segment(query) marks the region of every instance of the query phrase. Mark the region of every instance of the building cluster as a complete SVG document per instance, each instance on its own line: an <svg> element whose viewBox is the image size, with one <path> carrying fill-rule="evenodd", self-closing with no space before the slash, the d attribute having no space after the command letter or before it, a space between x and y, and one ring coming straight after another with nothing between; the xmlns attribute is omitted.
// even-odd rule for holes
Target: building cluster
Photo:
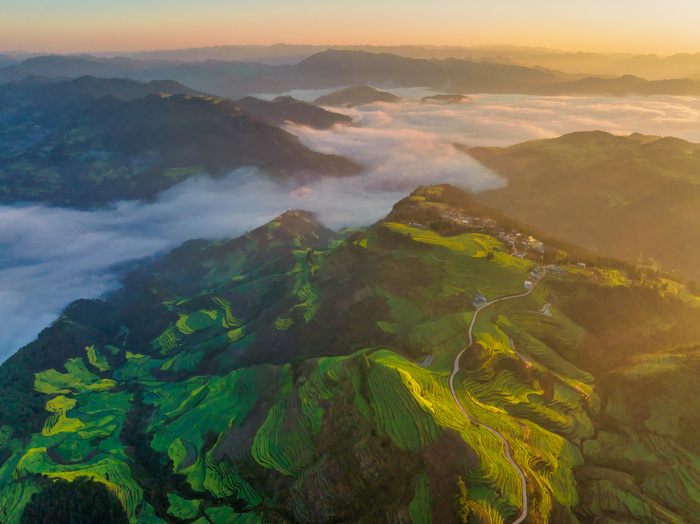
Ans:
<svg viewBox="0 0 700 524"><path fill-rule="evenodd" d="M546 272L546 268L545 268L541 266L537 266L531 270L530 273L531 277L535 280L539 280L543 277Z"/></svg>
<svg viewBox="0 0 700 524"><path fill-rule="evenodd" d="M511 255L521 258L525 258L528 254L532 254L537 257L544 255L545 251L545 247L543 243L531 236L526 237L520 233L513 231L508 233L502 232L498 235L500 239L506 243L511 250Z"/></svg>
<svg viewBox="0 0 700 524"><path fill-rule="evenodd" d="M512 229L507 229L495 220L471 216L459 211L451 210L441 214L441 220L450 221L471 231L488 235L499 239L508 247L508 251L511 256L534 261L542 264L546 259L546 254L556 249L548 246L531 235L526 235ZM548 272L557 275L567 272L557 265L551 264L546 266L538 265L531 269L529 276L523 283L523 287L529 291ZM483 294L476 294L472 305L477 309L488 303L488 299ZM428 227L428 225L415 222L407 222L410 226L418 228ZM585 263L578 263L577 268L586 269Z"/></svg>
<svg viewBox="0 0 700 524"><path fill-rule="evenodd" d="M476 232L487 234L500 239L509 247L511 255L520 258L527 258L537 260L545 254L545 246L542 242L531 236L527 236L514 230L507 230L495 220L469 216L461 212L455 211L447 211L441 216L445 220L450 220L466 227Z"/></svg>
<svg viewBox="0 0 700 524"><path fill-rule="evenodd" d="M474 229L478 231L482 231L486 233L491 233L501 227L495 220L469 216L464 213L457 211L447 211L441 216L445 220L450 220L457 223Z"/></svg>

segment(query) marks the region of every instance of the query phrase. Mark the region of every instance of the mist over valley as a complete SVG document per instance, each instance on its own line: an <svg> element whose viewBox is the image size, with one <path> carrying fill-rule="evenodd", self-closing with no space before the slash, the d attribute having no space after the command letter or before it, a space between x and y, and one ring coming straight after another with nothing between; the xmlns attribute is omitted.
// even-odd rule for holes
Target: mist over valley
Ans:
<svg viewBox="0 0 700 524"><path fill-rule="evenodd" d="M4 295L0 347L5 358L49 324L68 303L78 298L97 297L119 285L111 266L161 253L191 238L226 238L240 235L290 208L314 211L325 225L334 229L353 226L366 226L386 215L395 202L421 184L449 183L477 192L502 186L505 180L454 148L452 143L503 147L530 140L555 137L581 129L602 130L619 135L635 133L669 135L700 142L700 131L695 124L700 118L700 101L693 98L659 96L647 98L567 98L518 95L469 95L474 99L456 106L436 106L419 102L432 91L412 88L391 91L406 100L395 104L379 103L342 110L358 124L318 131L301 125L286 128L312 150L343 156L367 167L365 173L341 179L323 179L303 185L274 183L254 169L243 169L219 180L205 178L187 181L159 195L153 203L119 202L101 210L85 211L29 205L0 206L2 257L0 276ZM311 101L329 90L288 92L297 99ZM36 302L35 289L45 290L43 300Z"/></svg>
<svg viewBox="0 0 700 524"><path fill-rule="evenodd" d="M592 1L581 7L547 1L539 5L443 4L431 10L411 1L389 10L384 4L285 2L206 6L121 4L84 6L41 0L50 28L18 3L0 23L0 91L0 522L8 524L98 522L109 524L417 523L463 524L693 522L700 513L700 211L700 55L668 50L696 34L690 5L662 32L673 9ZM595 52L574 52L578 26L588 27ZM640 51L613 52L613 38ZM506 34L516 45L498 45L490 34ZM291 44L239 45L235 42L286 40ZM438 29L443 46L420 42ZM396 39L408 29L412 46ZM667 55L643 54L655 45Z"/></svg>

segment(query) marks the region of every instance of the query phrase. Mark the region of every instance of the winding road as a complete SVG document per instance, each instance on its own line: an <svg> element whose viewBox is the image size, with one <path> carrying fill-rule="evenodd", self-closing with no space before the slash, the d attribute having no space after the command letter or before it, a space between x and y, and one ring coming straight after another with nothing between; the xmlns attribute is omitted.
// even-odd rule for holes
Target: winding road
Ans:
<svg viewBox="0 0 700 524"><path fill-rule="evenodd" d="M469 327L469 344L463 348L456 357L454 363L454 367L449 381L451 393L455 402L464 416L473 423L484 428L492 433L503 442L505 449L505 453L506 457L520 475L522 487L522 511L520 515L512 524L518 524L522 522L527 518L528 510L528 503L526 478L523 471L514 460L512 457L510 446L504 437L500 432L486 424L478 422L467 414L457 396L454 387L454 379L459 370L459 360L462 355L473 343L473 327L479 312L493 304L503 301L523 297L530 294L540 282L546 273L545 268L543 275L533 283L533 286L527 291L521 294L499 298L486 303L477 309L473 317Z"/></svg>

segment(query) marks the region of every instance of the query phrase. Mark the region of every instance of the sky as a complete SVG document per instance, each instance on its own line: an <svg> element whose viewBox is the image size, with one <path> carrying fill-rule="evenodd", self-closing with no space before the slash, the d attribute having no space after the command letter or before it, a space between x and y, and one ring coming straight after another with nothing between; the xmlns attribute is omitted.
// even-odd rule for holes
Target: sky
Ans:
<svg viewBox="0 0 700 524"><path fill-rule="evenodd" d="M55 53L156 50L225 45L268 45L278 43L324 45L446 45L465 46L500 44L538 46L569 51L618 52L669 54L700 51L700 35L696 28L700 16L700 3L693 0L668 0L664 2L644 0L480 0L286 0L121 0L0 0L0 51L51 52Z"/></svg>
<svg viewBox="0 0 700 524"><path fill-rule="evenodd" d="M600 129L619 134L641 133L677 136L700 143L700 98L659 96L633 98L611 97L538 97L522 95L479 95L467 103L450 107L420 103L419 98L431 93L415 88L391 90L409 100L396 104L377 104L346 110L360 125L321 131L291 125L289 129L311 148L344 155L364 164L368 170L358 176L316 180L300 187L279 185L250 168L241 169L218 181L207 177L187 181L159 195L153 203L121 202L106 208L90 211L32 205L0 206L0 363L58 317L62 309L77 298L94 298L120 285L113 266L164 252L191 238L219 238L236 236L261 225L288 209L314 210L322 222L333 229L370 224L387 214L395 203L421 184L449 182L474 191L500 187L505 181L453 147L452 143L504 146L532 139L552 137L574 131ZM309 101L328 91L296 91L289 94Z"/></svg>

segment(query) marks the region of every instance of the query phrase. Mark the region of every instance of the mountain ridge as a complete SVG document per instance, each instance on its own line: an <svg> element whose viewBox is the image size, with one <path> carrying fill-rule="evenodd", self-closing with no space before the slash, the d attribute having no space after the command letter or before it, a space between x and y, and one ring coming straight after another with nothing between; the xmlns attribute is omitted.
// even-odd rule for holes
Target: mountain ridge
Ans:
<svg viewBox="0 0 700 524"><path fill-rule="evenodd" d="M341 235L323 228L310 213L292 210L236 240L193 241L128 276L123 291L103 301L77 301L35 341L0 366L0 403L22 409L0 409L0 503L8 523L18 522L25 504L42 489L37 477L68 480L86 475L103 484L119 499L132 523L198 519L203 523L288 521L303 522L393 522L397 520L459 522L465 513L478 522L515 518L521 511L521 485L499 442L465 420L449 391L448 376L458 353L465 348L455 380L455 393L467 414L502 433L526 477L530 519L546 522L571 522L598 518L682 521L695 513L696 463L688 459L682 472L674 465L696 453L697 380L700 299L672 282L624 264L598 259L594 268L570 264L560 246L546 244L460 190L447 185L421 187L397 204L387 217L369 228ZM475 320L474 294L490 300L527 292L525 282L542 278L530 294L495 304Z"/></svg>
<svg viewBox="0 0 700 524"><path fill-rule="evenodd" d="M197 92L168 80L146 84L122 79L105 80L83 77L67 83L39 83L38 87L17 85L0 88L0 109L6 108L8 124L3 134L5 158L0 158L0 200L5 202L22 201L45 201L60 205L101 205L120 199L147 199L189 177L204 173L219 176L241 167L258 167L279 178L304 174L341 176L359 173L362 167L343 157L314 152L304 146L296 137L262 118L243 110L233 102L208 95L164 94L157 92L163 87L176 91ZM332 117L320 108L312 108L313 114L303 105L300 117ZM26 96L24 102L17 103L17 89Z"/></svg>
<svg viewBox="0 0 700 524"><path fill-rule="evenodd" d="M94 76L127 77L142 81L169 78L202 91L235 99L260 93L282 93L295 89L313 89L368 84L390 87L429 87L440 91L537 94L544 95L580 94L648 95L653 94L700 94L700 82L686 77L669 80L660 79L639 81L630 84L625 76L602 74L592 78L581 78L581 74L571 75L535 63L531 66L462 58L444 58L440 60L429 60L422 58L408 58L393 54L329 49L307 57L296 64L270 65L257 63L214 60L187 63L160 61L146 62L130 59L102 59L94 57L37 57L0 69L0 83L21 79L28 75L59 76L79 76L90 74Z"/></svg>
<svg viewBox="0 0 700 524"><path fill-rule="evenodd" d="M277 125L283 125L288 122L298 125L305 125L317 129L328 129L336 125L349 125L353 123L353 119L346 115L325 110L313 104L301 101L289 96L278 96L270 102L253 97L246 97L236 101L240 107L252 113L265 118Z"/></svg>
<svg viewBox="0 0 700 524"><path fill-rule="evenodd" d="M38 76L28 76L22 80L11 82L0 86L0 115L3 125L0 129L0 157L15 156L34 147L40 142L53 134L83 112L96 101L105 96L113 96L126 100L131 100L155 93L172 94L183 94L193 96L203 94L173 81L155 81L146 83L128 79L105 79L86 76L67 81L57 81Z"/></svg>
<svg viewBox="0 0 700 524"><path fill-rule="evenodd" d="M577 244L635 262L641 255L656 260L665 268L682 270L687 278L698 279L700 275L692 261L700 255L695 249L700 237L700 226L694 216L695 203L700 196L699 157L700 145L671 137L649 137L636 133L627 137L617 136L601 131L571 133L558 138L531 141L504 148L458 148L508 179L508 185L501 189L485 191L480 197L488 205L496 207L552 236L567 238Z"/></svg>
<svg viewBox="0 0 700 524"><path fill-rule="evenodd" d="M382 91L369 86L352 86L322 96L314 100L314 104L321 106L352 107L377 102L394 103L400 101L400 97L386 91Z"/></svg>
<svg viewBox="0 0 700 524"><path fill-rule="evenodd" d="M505 45L483 45L467 47L452 46L313 46L277 44L269 46L221 46L172 50L127 53L126 57L154 60L204 60L208 59L254 61L272 64L293 64L315 53L328 49L384 52L412 58L434 59L457 58L485 61L501 61L531 67L543 66L550 69L561 70L568 74L579 74L586 72L600 76L615 74L632 74L656 80L667 78L684 78L696 73L700 59L700 53L678 53L662 56L655 54L572 52L536 47ZM103 53L99 56L116 56L120 53Z"/></svg>

